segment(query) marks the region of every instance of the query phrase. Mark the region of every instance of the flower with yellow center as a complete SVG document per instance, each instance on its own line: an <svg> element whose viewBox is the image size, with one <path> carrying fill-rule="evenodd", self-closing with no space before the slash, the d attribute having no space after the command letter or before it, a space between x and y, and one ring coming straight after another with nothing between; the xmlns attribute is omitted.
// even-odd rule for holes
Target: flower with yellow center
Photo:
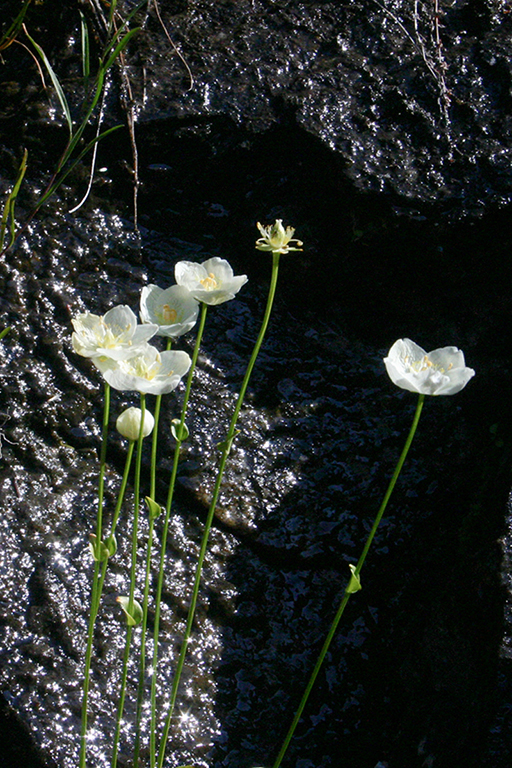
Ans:
<svg viewBox="0 0 512 768"><path fill-rule="evenodd" d="M191 359L187 353L180 351L165 351L161 353L153 346L146 344L140 347L137 354L125 360L114 361L105 357L94 358L93 361L98 368L109 385L115 389L122 391L134 391L145 394L161 395L172 391L177 387L181 379L187 372L191 364Z"/></svg>
<svg viewBox="0 0 512 768"><path fill-rule="evenodd" d="M290 227L283 228L282 220L278 219L273 225L263 226L258 222L257 226L262 236L256 242L256 248L263 251L269 251L273 253L286 254L292 251L301 251L303 243L300 240L293 238L294 228ZM290 245L290 243L296 243L297 247Z"/></svg>
<svg viewBox="0 0 512 768"><path fill-rule="evenodd" d="M196 322L199 309L198 303L185 286L174 285L164 290L153 284L143 287L141 292L140 305L140 315L142 323L157 324L158 328L157 335L173 338L177 338L190 330Z"/></svg>
<svg viewBox="0 0 512 768"><path fill-rule="evenodd" d="M400 339L394 343L384 361L388 373L392 381L401 388L421 394L436 395L452 395L463 389L467 383L475 374L474 370L466 366L463 352L457 348L452 346L437 349L428 353L409 339Z"/></svg>
<svg viewBox="0 0 512 768"><path fill-rule="evenodd" d="M185 287L197 301L210 305L216 305L232 299L248 279L246 275L234 276L232 268L227 261L218 257L214 257L200 264L187 261L179 261L175 267L175 277L178 285Z"/></svg>
<svg viewBox="0 0 512 768"><path fill-rule="evenodd" d="M72 321L74 329L72 336L72 345L75 352L82 356L92 358L102 357L119 360L129 357L136 353L139 346L147 342L159 330L156 324L138 325L136 316L127 305L119 305L110 310L102 317L88 312L77 315Z"/></svg>

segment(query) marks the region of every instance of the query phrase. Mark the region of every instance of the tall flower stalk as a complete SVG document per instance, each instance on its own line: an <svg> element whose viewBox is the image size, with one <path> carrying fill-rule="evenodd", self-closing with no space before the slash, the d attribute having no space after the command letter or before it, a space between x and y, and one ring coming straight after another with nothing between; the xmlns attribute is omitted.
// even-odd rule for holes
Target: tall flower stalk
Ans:
<svg viewBox="0 0 512 768"><path fill-rule="evenodd" d="M155 501L156 496L156 470L157 458L158 436L158 430L160 418L162 395L157 395L155 402L154 411L155 425L152 439L150 473L150 488L149 497ZM168 337L166 345L166 351L170 351L172 342L172 340Z"/></svg>
<svg viewBox="0 0 512 768"><path fill-rule="evenodd" d="M111 762L111 767L116 768L121 728L125 702L128 665L133 628L142 621L142 610L135 598L139 513L140 511L140 481L142 457L142 447L144 435L145 407L145 394L140 393L140 409L141 413L137 449L134 484L134 513L133 517L130 586L128 598L118 596L118 600L126 616L126 633L118 708Z"/></svg>
<svg viewBox="0 0 512 768"><path fill-rule="evenodd" d="M208 305L202 302L198 331L192 357L192 362L189 370L181 414L178 424L174 424L174 436L176 441L167 498L165 516L162 530L160 560L156 594L155 599L155 611L153 641L152 675L151 680L151 716L150 739L150 760L151 768L154 768L156 759L156 694L158 659L158 640L160 625L161 606L168 532L173 498L182 443L187 434L186 417L194 373L196 366L205 325Z"/></svg>
<svg viewBox="0 0 512 768"><path fill-rule="evenodd" d="M351 575L344 591L343 597L331 625L310 677L295 715L272 768L279 768L302 715L312 689L315 683L335 633L351 595L361 589L360 573L400 473L416 432L424 401L425 395L420 393L411 428L383 500L375 519L371 530L356 566L350 565Z"/></svg>
<svg viewBox="0 0 512 768"><path fill-rule="evenodd" d="M79 765L82 768L86 767L86 741L88 718L88 702L94 628L99 602L99 576L102 539L103 513L104 483L109 422L110 404L110 386L105 381L104 390L104 402L98 487L98 502L96 526L96 532L91 544L94 561L90 603L90 608L85 663L82 704Z"/></svg>
<svg viewBox="0 0 512 768"><path fill-rule="evenodd" d="M263 237L257 240L256 248L272 252L272 271L266 307L261 327L249 361L225 440L221 444L221 455L211 502L207 516L197 564L185 630L171 689L169 704L159 748L157 766L162 768L181 676L194 620L203 566L206 554L210 532L219 496L225 467L236 432L236 426L254 366L266 333L273 305L277 283L280 254L299 249L287 245L292 240L293 230L289 227L285 232L280 221L273 226L266 229L258 225ZM208 285L208 280L214 281L214 275L210 272L208 277L202 281L204 285ZM216 289L216 285L212 284L211 288ZM300 241L296 241L300 247Z"/></svg>
<svg viewBox="0 0 512 768"><path fill-rule="evenodd" d="M140 749L142 711L144 696L146 665L146 639L147 629L151 565L155 521L161 510L156 501L156 472L158 437L158 430L161 408L162 395L157 395L154 410L155 425L153 434L151 450L150 477L150 493L146 500L148 508L149 524L144 581L144 590L142 610L142 619L139 668L139 679L137 696L134 753L133 763L137 767ZM166 344L166 352L171 350L172 339L168 336Z"/></svg>
<svg viewBox="0 0 512 768"><path fill-rule="evenodd" d="M360 573L382 518L401 471L416 432L426 395L437 396L455 394L463 389L475 374L474 370L466 366L462 351L453 346L441 348L428 353L414 342L409 339L400 339L393 345L384 361L388 374L393 382L401 388L419 394L418 400L411 428L388 487L369 534L360 557L356 565L350 564L351 575L344 592L342 599L316 662L300 703L273 767L279 768L293 736L337 628L351 595L361 589Z"/></svg>

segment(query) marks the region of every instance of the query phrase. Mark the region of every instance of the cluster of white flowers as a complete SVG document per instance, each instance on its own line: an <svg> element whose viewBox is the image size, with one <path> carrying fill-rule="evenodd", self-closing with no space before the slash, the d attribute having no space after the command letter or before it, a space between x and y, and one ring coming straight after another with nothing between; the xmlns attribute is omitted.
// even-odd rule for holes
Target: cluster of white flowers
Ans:
<svg viewBox="0 0 512 768"><path fill-rule="evenodd" d="M140 325L134 312L127 305L118 305L102 316L86 312L73 317L72 347L76 353L92 360L110 386L121 391L134 391L143 394L161 395L173 391L190 368L191 360L188 354L182 351L161 351L147 342L154 336L158 335L175 339L192 329L197 320L200 303L216 305L232 299L247 281L246 275L234 276L232 268L226 260L216 257L199 264L186 261L177 262L175 269L176 284L166 289L150 284L142 289L140 301ZM134 433L135 427L128 431Z"/></svg>

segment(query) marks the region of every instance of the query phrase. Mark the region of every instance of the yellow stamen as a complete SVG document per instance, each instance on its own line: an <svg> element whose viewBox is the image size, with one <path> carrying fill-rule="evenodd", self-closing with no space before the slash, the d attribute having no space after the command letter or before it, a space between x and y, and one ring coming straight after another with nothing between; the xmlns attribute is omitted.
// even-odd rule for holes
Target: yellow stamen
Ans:
<svg viewBox="0 0 512 768"><path fill-rule="evenodd" d="M207 277L200 281L200 282L207 291L214 290L218 287L218 283L213 273L209 273L208 277Z"/></svg>
<svg viewBox="0 0 512 768"><path fill-rule="evenodd" d="M176 322L177 318L177 313L175 309L170 307L168 304L164 304L162 310L162 316L165 324L172 324Z"/></svg>
<svg viewBox="0 0 512 768"><path fill-rule="evenodd" d="M408 355L404 357L404 362L409 368L418 373L427 370L425 369L431 368L444 374L448 370L453 369L453 362L449 364L447 369L443 368L438 364L434 364L429 358L427 354L421 360L411 361L411 357Z"/></svg>

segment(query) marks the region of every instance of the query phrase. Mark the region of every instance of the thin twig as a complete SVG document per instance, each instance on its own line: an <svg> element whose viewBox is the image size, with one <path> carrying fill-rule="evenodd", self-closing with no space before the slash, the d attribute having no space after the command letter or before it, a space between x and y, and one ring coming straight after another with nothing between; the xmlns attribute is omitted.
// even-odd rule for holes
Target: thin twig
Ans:
<svg viewBox="0 0 512 768"><path fill-rule="evenodd" d="M193 75L191 70L187 62L182 54L176 45L171 38L165 25L161 17L159 6L157 0L153 0L153 3L156 15L169 42L187 70L190 80L190 84L186 92L187 92L193 89L195 83Z"/></svg>

